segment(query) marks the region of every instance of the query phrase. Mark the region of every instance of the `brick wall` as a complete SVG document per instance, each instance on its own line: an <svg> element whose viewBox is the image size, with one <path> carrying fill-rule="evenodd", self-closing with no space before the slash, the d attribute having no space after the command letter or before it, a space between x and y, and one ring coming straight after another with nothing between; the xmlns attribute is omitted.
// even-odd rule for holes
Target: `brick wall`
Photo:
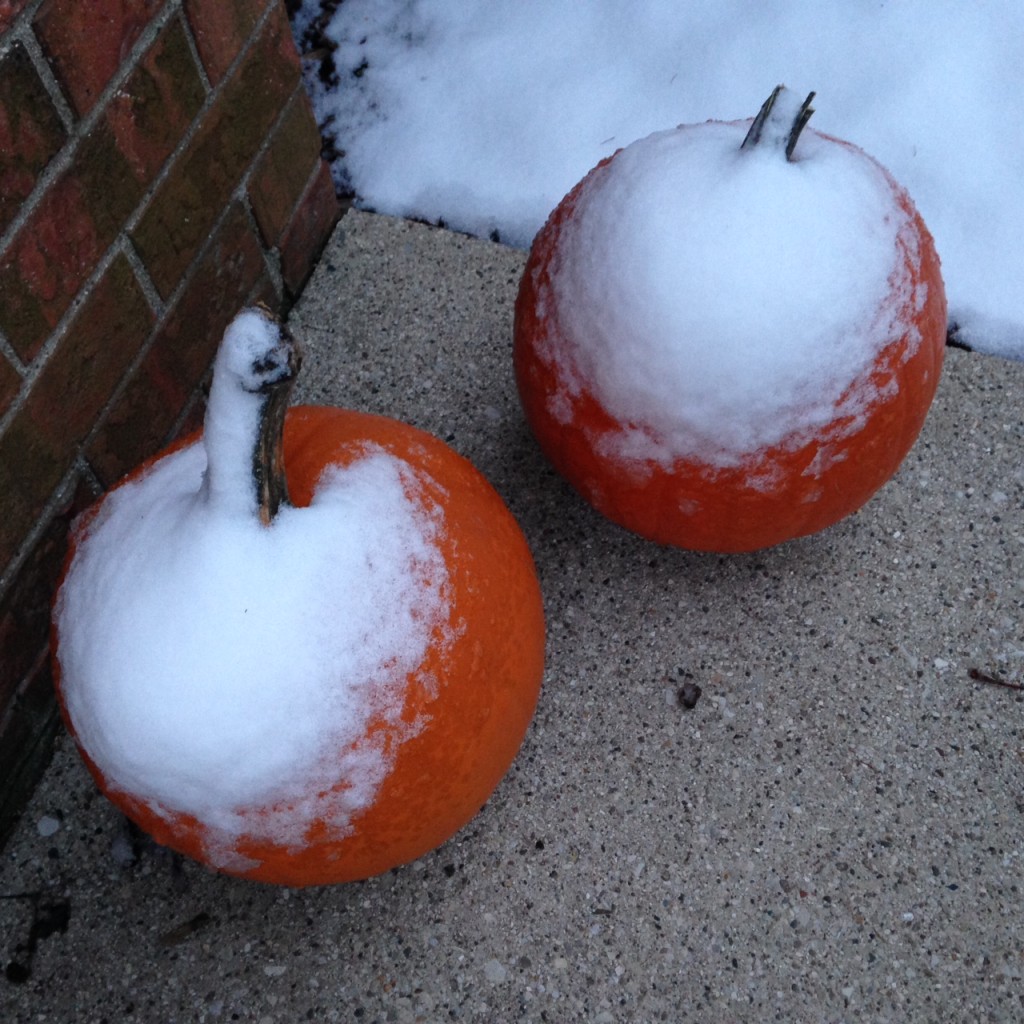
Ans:
<svg viewBox="0 0 1024 1024"><path fill-rule="evenodd" d="M283 311L298 294L339 213L281 0L0 0L0 844L46 760L57 721L46 657L50 599L62 562L69 519L138 462L199 419L202 387L223 328L240 306L258 298Z"/></svg>

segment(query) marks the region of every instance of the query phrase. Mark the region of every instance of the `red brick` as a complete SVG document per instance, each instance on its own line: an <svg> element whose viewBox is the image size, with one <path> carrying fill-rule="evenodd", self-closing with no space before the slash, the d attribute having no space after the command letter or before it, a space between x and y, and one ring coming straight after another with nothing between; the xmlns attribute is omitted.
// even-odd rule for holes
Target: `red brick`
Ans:
<svg viewBox="0 0 1024 1024"><path fill-rule="evenodd" d="M0 259L0 325L20 357L27 362L32 360L114 239L142 194L143 187L116 146L110 130L102 124L82 142L68 171L48 190L6 253Z"/></svg>
<svg viewBox="0 0 1024 1024"><path fill-rule="evenodd" d="M163 0L47 0L35 18L35 30L44 51L75 111L82 117L91 110L100 94L114 75L147 25L163 5Z"/></svg>
<svg viewBox="0 0 1024 1024"><path fill-rule="evenodd" d="M79 447L150 332L154 320L125 257L118 257L90 295L34 384L26 402L0 439L0 565L6 566L43 509L76 456Z"/></svg>
<svg viewBox="0 0 1024 1024"><path fill-rule="evenodd" d="M262 303L279 315L283 315L286 310L286 305L280 288L265 271L259 281L250 293L247 304L252 305L258 303Z"/></svg>
<svg viewBox="0 0 1024 1024"><path fill-rule="evenodd" d="M93 291L44 368L32 389L25 407L26 430L35 436L37 445L54 458L69 460L90 430L151 331L154 319L127 259L119 255ZM21 472L25 475L32 473L32 463L21 463Z"/></svg>
<svg viewBox="0 0 1024 1024"><path fill-rule="evenodd" d="M186 412L175 432L175 437L184 437L203 428L203 418L206 413L206 398L209 393L209 381L210 375L208 370L185 403ZM285 315L285 306L280 290L264 267L260 273L259 278L241 306L252 306L260 302L280 316ZM222 327L211 336L219 339L223 334ZM230 317L226 317L224 323L228 322ZM211 365L213 360L211 352Z"/></svg>
<svg viewBox="0 0 1024 1024"><path fill-rule="evenodd" d="M327 241L340 215L340 210L330 173L326 164L321 161L313 179L282 238L280 246L282 275L286 287L292 299L299 294L315 265L316 260Z"/></svg>
<svg viewBox="0 0 1024 1024"><path fill-rule="evenodd" d="M152 379L147 360L132 377L86 454L91 465L104 487L112 486L136 465L160 449L179 411L169 406L161 387L162 381Z"/></svg>
<svg viewBox="0 0 1024 1024"><path fill-rule="evenodd" d="M15 691L48 643L51 602L65 559L70 521L93 501L94 495L84 483L80 483L68 505L55 517L33 549L0 603L0 710L8 705Z"/></svg>
<svg viewBox="0 0 1024 1024"><path fill-rule="evenodd" d="M61 727L53 684L48 665L44 660L21 689L8 714L0 720L0 849L16 827L38 781L52 756L54 738Z"/></svg>
<svg viewBox="0 0 1024 1024"><path fill-rule="evenodd" d="M28 414L22 409L0 439L0 571L8 566L39 517L70 464L70 456L56 456L48 450L32 427Z"/></svg>
<svg viewBox="0 0 1024 1024"><path fill-rule="evenodd" d="M190 50L181 20L175 18L165 28L123 87L111 100L104 116L119 149L128 162L136 179L145 184L151 182L186 132L201 107L205 97L204 88Z"/></svg>
<svg viewBox="0 0 1024 1024"><path fill-rule="evenodd" d="M174 439L187 437L203 429L206 406L206 402L209 392L209 380L205 378L201 385L190 399L182 422L178 425Z"/></svg>
<svg viewBox="0 0 1024 1024"><path fill-rule="evenodd" d="M30 0L0 0L0 34L4 33L12 25L15 18L28 4Z"/></svg>
<svg viewBox="0 0 1024 1024"><path fill-rule="evenodd" d="M13 489L13 482L3 460L8 446L6 437L0 437L0 571L9 564L31 528L34 521L31 508L27 506L24 496Z"/></svg>
<svg viewBox="0 0 1024 1024"><path fill-rule="evenodd" d="M267 247L276 247L284 230L287 226L309 180L320 153L320 136L306 91L300 88L295 95L267 150L254 170L248 190L254 213Z"/></svg>
<svg viewBox="0 0 1024 1024"><path fill-rule="evenodd" d="M0 416L4 413L17 393L21 382L20 374L11 365L6 358L0 355Z"/></svg>
<svg viewBox="0 0 1024 1024"><path fill-rule="evenodd" d="M224 84L220 95L205 117L192 142L158 190L132 236L134 242L162 298L169 297L257 153L267 133L299 82L300 68L283 8L276 10L240 66Z"/></svg>
<svg viewBox="0 0 1024 1024"><path fill-rule="evenodd" d="M189 20L199 53L211 82L215 84L221 80L229 67L241 50L268 4L268 0L184 0L185 13Z"/></svg>
<svg viewBox="0 0 1024 1024"><path fill-rule="evenodd" d="M106 487L164 444L173 425L210 366L226 326L244 304L266 269L260 245L241 207L235 203L163 327L159 329L141 365L87 453L89 461Z"/></svg>
<svg viewBox="0 0 1024 1024"><path fill-rule="evenodd" d="M75 176L65 176L44 197L28 223L0 260L0 325L23 360L31 361L105 250L87 206L81 182Z"/></svg>
<svg viewBox="0 0 1024 1024"><path fill-rule="evenodd" d="M0 233L7 227L24 199L32 192L39 175L63 144L66 132L43 84L40 80L25 49L19 42L0 61Z"/></svg>
<svg viewBox="0 0 1024 1024"><path fill-rule="evenodd" d="M172 380L187 393L195 387L210 365L226 326L245 303L266 268L261 246L241 206L234 202L213 243L194 273L154 343L154 354L168 382Z"/></svg>

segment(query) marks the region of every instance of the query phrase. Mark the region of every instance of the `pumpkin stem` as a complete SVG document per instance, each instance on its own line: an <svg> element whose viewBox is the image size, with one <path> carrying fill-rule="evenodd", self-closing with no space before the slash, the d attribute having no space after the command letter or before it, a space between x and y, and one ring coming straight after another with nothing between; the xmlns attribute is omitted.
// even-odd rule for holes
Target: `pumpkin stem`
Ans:
<svg viewBox="0 0 1024 1024"><path fill-rule="evenodd" d="M282 336L286 337L292 345L294 370L290 376L276 384L268 393L260 411L258 435L253 449L252 476L256 494L258 516L263 525L269 525L282 506L290 505L283 451L283 438L284 422L300 357L290 333L281 326Z"/></svg>
<svg viewBox="0 0 1024 1024"><path fill-rule="evenodd" d="M816 94L812 91L798 107L793 93L780 83L771 93L755 118L740 148L744 149L756 147L764 138L769 145L784 149L786 161L792 160L792 155L801 133L814 111L811 104Z"/></svg>
<svg viewBox="0 0 1024 1024"><path fill-rule="evenodd" d="M294 337L265 306L243 310L228 327L217 355L205 420L204 435L208 461L203 487L205 499L220 510L233 514L256 515L264 525L269 525L281 507L290 504L283 453L283 429L292 387L302 359Z"/></svg>

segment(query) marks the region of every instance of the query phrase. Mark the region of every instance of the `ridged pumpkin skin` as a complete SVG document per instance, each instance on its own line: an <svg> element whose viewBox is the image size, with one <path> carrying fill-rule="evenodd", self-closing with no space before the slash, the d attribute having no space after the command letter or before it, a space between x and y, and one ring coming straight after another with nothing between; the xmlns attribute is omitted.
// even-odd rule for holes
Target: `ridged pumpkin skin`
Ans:
<svg viewBox="0 0 1024 1024"><path fill-rule="evenodd" d="M893 199L910 217L918 239L917 256L900 252L912 282L927 284L927 299L918 311L906 304L901 311L921 337L917 350L907 358L910 332L878 353L869 378L884 396L874 404L861 428L843 438L850 421L836 420L800 446L775 445L758 454L756 463L721 468L693 459L678 459L669 467L649 461L641 468L598 449L597 438L621 427L586 384L568 398L555 418L547 401L551 394L566 391L561 367L541 357L548 339L562 332L551 298L551 270L558 265L560 233L574 215L579 198L596 172L615 159L618 152L602 161L560 202L534 240L516 300L514 328L514 366L519 394L527 419L543 451L556 468L588 502L609 519L655 542L690 549L727 553L757 550L822 530L860 508L893 475L919 435L940 379L946 332L946 302L939 261L931 235L905 190L879 165L892 190ZM829 467L820 472L809 470L827 442ZM819 137L876 162L852 144L818 133ZM769 476L776 482L769 490L756 482ZM701 131L702 125L680 126L680 131Z"/></svg>
<svg viewBox="0 0 1024 1024"><path fill-rule="evenodd" d="M231 851L258 864L241 870L217 864L218 870L255 880L297 886L343 882L370 877L410 861L441 845L479 811L511 764L521 744L535 708L543 673L545 633L541 595L529 548L515 520L493 488L471 464L435 437L392 419L338 408L299 406L288 410L284 431L284 455L291 500L298 508L309 504L315 485L326 465L344 466L358 458L369 442L416 467L424 491L420 499L443 507L445 528L438 540L449 573L452 621L464 627L452 643L432 645L420 667L408 677L402 721L426 717L422 730L397 745L394 764L371 805L354 819L351 834L341 840L328 838L317 826L283 846L241 837ZM159 843L206 863L204 825L192 817L159 815L143 801L111 785L81 746L85 764L109 799ZM52 638L54 676L66 725L75 734L64 703L60 643L55 625ZM139 467L128 479L134 479L179 444ZM367 733L390 728L384 721L369 724ZM439 682L433 695L425 680L432 677ZM94 510L75 529L80 536ZM260 808L245 811L258 820ZM73 538L67 566L75 554Z"/></svg>

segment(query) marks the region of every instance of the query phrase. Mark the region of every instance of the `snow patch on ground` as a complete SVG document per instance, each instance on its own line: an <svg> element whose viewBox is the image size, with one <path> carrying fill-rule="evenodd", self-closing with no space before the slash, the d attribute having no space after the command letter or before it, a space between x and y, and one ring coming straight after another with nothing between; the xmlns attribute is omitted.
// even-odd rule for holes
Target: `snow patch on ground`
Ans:
<svg viewBox="0 0 1024 1024"><path fill-rule="evenodd" d="M442 221L457 229L526 247L560 198L604 156L649 133L684 123L749 118L780 81L800 92L819 91L815 127L855 143L882 162L909 191L938 243L950 304L950 319L961 341L989 352L1024 359L1024 289L1020 278L1024 241L1024 189L1020 188L1019 125L1024 123L1024 6L1015 0L968 4L953 0L857 1L829 5L803 0L754 5L738 0L682 5L669 0L504 0L472 5L435 0L344 0L329 23L340 79L326 83L308 76L316 108L343 152L333 163L337 179L355 190L360 204L384 213ZM306 28L321 2L306 0L295 27Z"/></svg>

